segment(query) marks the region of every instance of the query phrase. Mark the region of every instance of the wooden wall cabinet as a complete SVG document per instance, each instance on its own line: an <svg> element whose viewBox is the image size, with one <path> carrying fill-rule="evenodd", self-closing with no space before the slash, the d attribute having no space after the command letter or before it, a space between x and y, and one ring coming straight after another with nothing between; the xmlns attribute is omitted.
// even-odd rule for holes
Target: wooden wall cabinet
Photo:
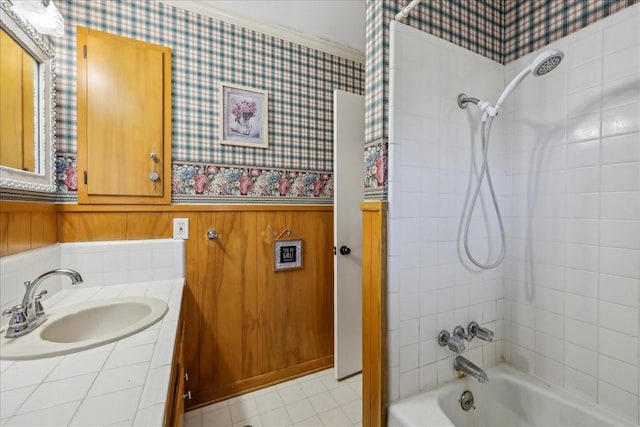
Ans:
<svg viewBox="0 0 640 427"><path fill-rule="evenodd" d="M169 48L82 27L77 27L77 68L78 202L94 204L171 204L171 52Z"/></svg>

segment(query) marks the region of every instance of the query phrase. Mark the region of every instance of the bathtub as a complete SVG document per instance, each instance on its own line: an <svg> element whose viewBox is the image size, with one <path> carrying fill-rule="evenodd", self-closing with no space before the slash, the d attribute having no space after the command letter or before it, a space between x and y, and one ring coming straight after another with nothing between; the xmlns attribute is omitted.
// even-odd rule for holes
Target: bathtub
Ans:
<svg viewBox="0 0 640 427"><path fill-rule="evenodd" d="M570 395L558 388L546 385L536 378L503 364L487 370L489 381L483 385L473 378L456 379L432 391L391 403L388 413L388 427L452 426L461 427L485 427L550 426L557 427L592 426L596 427L617 426L635 426L635 425L601 409L595 405ZM466 390L473 392L475 409L464 411L459 401L461 394Z"/></svg>

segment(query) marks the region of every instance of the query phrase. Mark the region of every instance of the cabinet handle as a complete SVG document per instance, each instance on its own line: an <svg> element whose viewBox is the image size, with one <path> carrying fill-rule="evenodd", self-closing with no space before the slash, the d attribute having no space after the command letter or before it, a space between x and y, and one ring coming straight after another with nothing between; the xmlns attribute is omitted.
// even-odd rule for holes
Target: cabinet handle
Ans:
<svg viewBox="0 0 640 427"><path fill-rule="evenodd" d="M188 392L183 395L183 399L186 399L191 400L191 394L190 389Z"/></svg>
<svg viewBox="0 0 640 427"><path fill-rule="evenodd" d="M189 377L188 373L185 372L184 375L184 379L185 381L189 381Z"/></svg>
<svg viewBox="0 0 640 427"><path fill-rule="evenodd" d="M210 240L215 240L219 237L219 233L214 229L209 229L207 233L207 238Z"/></svg>
<svg viewBox="0 0 640 427"><path fill-rule="evenodd" d="M156 172L151 172L149 175L149 179L154 182L159 180L159 174Z"/></svg>
<svg viewBox="0 0 640 427"><path fill-rule="evenodd" d="M150 154L150 158L155 161L156 160L158 159L158 155L154 152L151 152Z"/></svg>

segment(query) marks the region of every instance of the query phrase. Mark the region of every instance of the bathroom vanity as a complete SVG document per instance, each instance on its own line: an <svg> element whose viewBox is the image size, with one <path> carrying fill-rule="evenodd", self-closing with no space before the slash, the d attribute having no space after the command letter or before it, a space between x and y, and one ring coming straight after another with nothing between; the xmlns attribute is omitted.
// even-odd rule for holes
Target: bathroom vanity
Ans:
<svg viewBox="0 0 640 427"><path fill-rule="evenodd" d="M166 426L181 425L184 371L180 362L180 333L182 326L180 315L184 279L169 279L115 285L75 287L71 289L63 289L47 300L47 309L53 311L73 304L110 298L141 296L155 297L167 303L168 311L161 321L135 334L112 343L65 355L31 360L0 360L0 380L1 424L14 425L44 424L49 425L141 425Z"/></svg>

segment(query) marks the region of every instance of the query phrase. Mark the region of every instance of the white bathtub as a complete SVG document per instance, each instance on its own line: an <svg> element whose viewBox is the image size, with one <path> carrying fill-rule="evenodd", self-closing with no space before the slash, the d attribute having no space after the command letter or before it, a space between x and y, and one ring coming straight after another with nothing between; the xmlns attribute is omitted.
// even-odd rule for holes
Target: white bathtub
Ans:
<svg viewBox="0 0 640 427"><path fill-rule="evenodd" d="M500 365L486 371L489 378L487 383L481 384L473 378L457 379L429 392L395 402L390 406L388 416L388 427L452 426L461 427L488 427L547 426L560 427L591 426L597 427L616 426L636 426L602 410L595 405L569 395L556 387L550 387L533 377L506 365ZM470 390L474 396L475 409L464 411L461 407L459 400L461 395L465 390Z"/></svg>

